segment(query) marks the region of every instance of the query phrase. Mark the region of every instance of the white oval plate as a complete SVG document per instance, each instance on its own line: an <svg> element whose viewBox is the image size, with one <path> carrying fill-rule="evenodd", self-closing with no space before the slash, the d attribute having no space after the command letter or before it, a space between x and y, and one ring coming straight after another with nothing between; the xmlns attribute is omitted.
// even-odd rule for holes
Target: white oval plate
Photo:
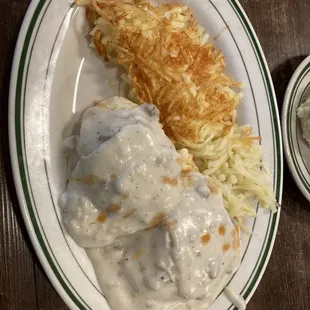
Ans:
<svg viewBox="0 0 310 310"><path fill-rule="evenodd" d="M75 131L77 122L83 110L95 100L102 99L118 93L118 83L114 81L118 70L111 64L106 65L88 46L86 35L89 30L86 25L83 9L76 7L73 3L62 0L44 1L35 0L31 4L23 24L16 49L11 79L9 120L11 156L16 187L24 219L36 251L45 270L55 288L71 309L109 309L97 283L93 269L83 249L79 248L63 229L57 202L65 187L65 160L62 147L62 139ZM238 2L218 0L188 1L178 1L189 4L198 20L207 30L212 37L217 37L216 44L223 52L227 63L227 70L236 79L245 83L244 98L239 108L238 119L239 124L251 124L255 133L260 135L265 152L264 160L269 164L276 197L280 203L282 190L282 149L277 106L273 88L267 65L257 38L248 20ZM240 269L232 276L230 287L248 301L259 283L271 253L276 233L280 212L273 214L258 207L258 217L247 222L253 229L253 235L242 237L243 258ZM224 294L220 294L211 306L212 310L224 310L234 308Z"/></svg>
<svg viewBox="0 0 310 310"><path fill-rule="evenodd" d="M291 172L296 183L305 197L310 201L310 146L302 136L302 132L297 115L297 109L304 99L310 95L310 55L301 63L294 73L290 81L285 95L282 113L282 124L283 140L286 158Z"/></svg>

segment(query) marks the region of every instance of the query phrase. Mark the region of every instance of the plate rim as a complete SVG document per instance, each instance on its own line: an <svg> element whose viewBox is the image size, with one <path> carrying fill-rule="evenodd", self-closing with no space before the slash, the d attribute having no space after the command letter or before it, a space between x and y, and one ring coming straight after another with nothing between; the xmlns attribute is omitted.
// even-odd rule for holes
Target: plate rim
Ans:
<svg viewBox="0 0 310 310"><path fill-rule="evenodd" d="M288 122L290 118L290 114L289 109L294 107L297 103L292 96L293 96L295 89L298 90L298 83L302 81L304 78L303 74L305 74L304 70L308 69L308 67L310 72L310 54L301 62L294 72L290 80L286 90L283 102L282 112L281 117L283 142L285 158L291 173L296 184L306 199L310 202L310 191L307 190L300 177L301 177L298 169L300 166L293 158L295 154L300 154L301 158L302 157L300 152L293 147L293 141L291 141L290 135L292 131L292 127Z"/></svg>
<svg viewBox="0 0 310 310"><path fill-rule="evenodd" d="M77 303L72 300L77 298L71 298L65 289L61 284L50 265L42 247L35 231L24 194L24 189L22 185L21 175L19 169L19 161L24 159L19 159L16 144L15 115L16 111L15 107L16 101L16 91L20 65L24 43L32 23L34 16L36 20L39 16L47 1L45 0L31 0L21 25L15 47L10 77L9 96L8 122L9 136L9 146L10 158L14 183L19 205L29 238L30 238L33 248L46 275L54 288L65 303L70 309L86 309L84 306L77 308ZM39 9L38 13L35 17L36 9Z"/></svg>
<svg viewBox="0 0 310 310"><path fill-rule="evenodd" d="M9 133L11 161L15 185L17 192L19 203L27 230L37 255L49 279L58 293L68 306L73 309L77 307L59 281L51 267L44 253L38 237L35 232L24 194L24 190L19 169L19 161L24 159L18 157L16 146L15 113L16 112L15 105L16 101L15 96L18 74L23 47L31 22L39 5L43 7L47 3L52 1L38 0L32 0L25 16L19 35L14 54L14 59L11 74L10 92L9 101ZM280 132L279 113L273 85L269 69L259 41L253 28L248 18L243 9L237 0L228 0L229 4L232 6L245 29L252 45L252 48L257 58L259 66L262 71L262 78L266 87L267 93L270 97L268 101L270 105L270 114L273 118L272 126L276 131L274 144L279 148L278 158L274 157L278 167L278 177L277 181L278 189L277 197L280 204L282 197L283 173L282 138ZM280 210L279 208L277 214L271 218L272 226L265 238L269 240L265 249L260 249L263 253L263 257L258 263L258 267L254 277L251 281L253 284L247 289L248 293L246 299L249 300L254 293L263 275L272 252L280 216ZM82 306L77 309L86 309Z"/></svg>
<svg viewBox="0 0 310 310"><path fill-rule="evenodd" d="M275 191L276 198L280 206L281 206L283 190L283 148L280 121L279 111L272 78L266 58L256 33L248 17L239 1L240 0L227 0L232 6L247 34L252 45L253 50L260 66L261 71L263 68L262 77L264 80L265 87L268 86L268 95L272 97L268 99L268 103L271 104L272 111L270 110L271 114L274 118L272 123L273 127L277 130L277 134L275 135L275 139L278 139L278 162L275 157L279 170L278 175L279 179L277 180L278 186L278 193ZM265 238L269 238L269 244L265 250L265 257L260 262L261 267L258 268L259 272L253 286L252 286L246 299L247 303L253 295L257 288L265 271L271 255L274 246L280 218L281 208L277 208L277 213L274 215L272 220L273 230L270 237L270 234ZM233 310L238 310L235 306Z"/></svg>

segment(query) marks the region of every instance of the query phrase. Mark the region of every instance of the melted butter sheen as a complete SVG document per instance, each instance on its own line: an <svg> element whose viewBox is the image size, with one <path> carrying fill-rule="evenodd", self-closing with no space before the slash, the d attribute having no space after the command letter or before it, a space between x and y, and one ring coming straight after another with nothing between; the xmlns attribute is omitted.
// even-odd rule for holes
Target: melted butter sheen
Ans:
<svg viewBox="0 0 310 310"><path fill-rule="evenodd" d="M79 245L87 248L87 253L93 264L100 286L112 309L122 310L129 309L142 309L166 310L205 309L222 290L231 273L238 268L240 261L240 251L231 246L227 251L223 251L223 246L227 244L232 245L236 236L236 229L223 205L221 194L211 193L203 176L197 172L186 175L191 179L190 186L180 180L181 166L177 162L180 156L163 132L159 123L157 109L152 105L144 105L137 107L128 101L120 98L113 98L103 103L106 108L92 108L86 111L83 118L80 138L76 149L78 160L72 173L66 191L59 199L63 209L63 221L69 233ZM116 102L127 109L119 111L114 109ZM225 227L224 233L219 233L219 227ZM100 141L94 138L96 134L100 137Z"/></svg>

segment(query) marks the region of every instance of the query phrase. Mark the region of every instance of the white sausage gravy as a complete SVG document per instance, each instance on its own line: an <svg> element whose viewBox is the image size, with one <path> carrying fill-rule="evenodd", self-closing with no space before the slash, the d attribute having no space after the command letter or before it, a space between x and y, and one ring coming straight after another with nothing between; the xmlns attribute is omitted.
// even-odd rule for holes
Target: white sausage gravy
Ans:
<svg viewBox="0 0 310 310"><path fill-rule="evenodd" d="M240 228L234 224L223 205L220 191L205 178L196 168L187 150L177 151L162 129L157 108L151 104L138 106L123 98L112 97L89 109L84 113L79 137L71 138L66 141L71 144L70 159L73 169L70 173L66 190L59 200L62 211L63 222L68 232L80 247L84 247L93 265L101 288L111 308L116 310L139 309L169 310L182 309L205 309L222 290L233 272L240 266Z"/></svg>

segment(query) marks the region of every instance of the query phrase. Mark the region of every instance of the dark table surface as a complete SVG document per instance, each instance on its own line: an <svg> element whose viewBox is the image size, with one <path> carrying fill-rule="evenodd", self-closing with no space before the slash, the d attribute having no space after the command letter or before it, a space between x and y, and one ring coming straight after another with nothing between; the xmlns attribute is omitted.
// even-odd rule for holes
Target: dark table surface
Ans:
<svg viewBox="0 0 310 310"><path fill-rule="evenodd" d="M68 309L53 288L43 271L32 247L23 222L19 208L13 183L9 157L7 119L9 78L15 43L23 17L29 4L30 0L0 0L0 105L1 109L0 118L1 129L0 166L0 310L7 310ZM290 173L285 165L282 212L274 250L263 278L256 292L248 305L249 310L275 309L290 310L310 309L310 205L295 185ZM277 96L279 109L281 108L286 87L293 72L299 64L310 52L310 0L240 0L256 31L266 56L272 76Z"/></svg>

